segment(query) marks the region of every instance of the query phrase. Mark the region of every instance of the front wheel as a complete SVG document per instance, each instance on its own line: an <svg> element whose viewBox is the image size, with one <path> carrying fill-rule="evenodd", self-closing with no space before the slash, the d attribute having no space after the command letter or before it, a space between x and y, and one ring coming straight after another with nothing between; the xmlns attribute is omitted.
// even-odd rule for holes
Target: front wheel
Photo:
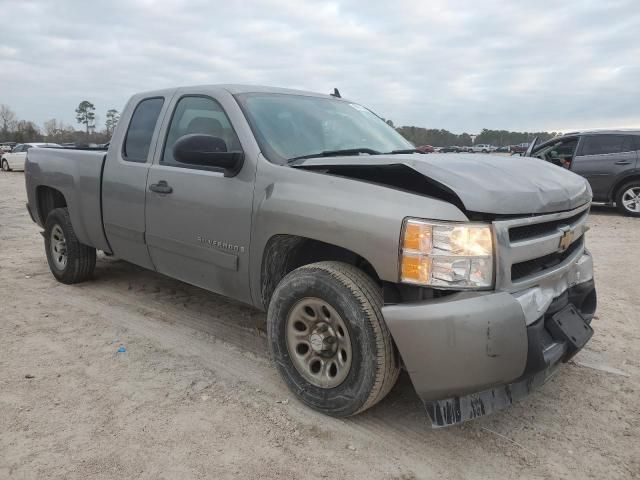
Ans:
<svg viewBox="0 0 640 480"><path fill-rule="evenodd" d="M382 298L381 289L368 275L353 266L339 262L320 262L301 267L288 274L276 288L268 309L267 326L271 355L282 377L292 392L305 404L323 413L338 417L346 417L364 411L384 398L396 382L399 370L392 339L381 314Z"/></svg>
<svg viewBox="0 0 640 480"><path fill-rule="evenodd" d="M629 216L640 217L640 181L633 181L628 183L620 188L616 196L616 205L619 210L622 213Z"/></svg>
<svg viewBox="0 0 640 480"><path fill-rule="evenodd" d="M2 167L1 165L2 171L8 172L11 170L9 166L8 161L5 159L3 159L2 162Z"/></svg>
<svg viewBox="0 0 640 480"><path fill-rule="evenodd" d="M47 217L44 234L46 255L51 272L58 281L67 284L78 283L88 279L94 271L96 263L96 250L79 242L73 229L67 208L58 208L51 211Z"/></svg>

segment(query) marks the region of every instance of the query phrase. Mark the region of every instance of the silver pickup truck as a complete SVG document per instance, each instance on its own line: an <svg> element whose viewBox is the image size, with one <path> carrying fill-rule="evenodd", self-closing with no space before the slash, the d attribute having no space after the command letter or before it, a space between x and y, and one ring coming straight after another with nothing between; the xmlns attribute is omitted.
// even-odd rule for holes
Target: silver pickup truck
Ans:
<svg viewBox="0 0 640 480"><path fill-rule="evenodd" d="M90 279L95 270L97 250L267 311L268 342L275 365L292 392L309 407L337 417L360 413L380 401L391 390L402 368L406 369L435 426L444 426L475 418L509 405L546 380L559 364L568 360L589 341L596 302L591 257L584 244L592 193L585 179L539 159L455 154L444 156L416 154L412 145L367 108L339 97L284 89L230 85L176 88L137 94L126 105L107 152L53 149L30 149L26 163L27 208L33 220L44 229L45 250L51 271L59 281L70 284Z"/></svg>

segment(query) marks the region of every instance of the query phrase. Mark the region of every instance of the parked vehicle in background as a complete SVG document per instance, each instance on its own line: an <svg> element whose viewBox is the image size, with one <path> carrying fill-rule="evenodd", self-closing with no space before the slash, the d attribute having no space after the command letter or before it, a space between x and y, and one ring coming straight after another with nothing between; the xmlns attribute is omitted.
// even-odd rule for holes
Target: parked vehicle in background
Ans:
<svg viewBox="0 0 640 480"><path fill-rule="evenodd" d="M124 108L107 152L54 149L31 149L25 171L29 214L44 230L44 249L53 276L68 285L91 278L98 250L267 311L267 339L273 362L291 391L309 407L336 417L351 416L370 408L387 395L404 365L435 426L452 425L506 407L541 383L588 342L597 301L590 254L585 247L586 224L592 197L585 179L539 160L488 156L480 161L470 155L420 155L398 132L366 108L345 99L315 93L267 87L216 85L168 89L135 95Z"/></svg>
<svg viewBox="0 0 640 480"><path fill-rule="evenodd" d="M470 147L469 146L469 151L475 153L488 153L493 152L497 150L497 147L492 145L486 144L477 144L479 145L474 145Z"/></svg>
<svg viewBox="0 0 640 480"><path fill-rule="evenodd" d="M446 147L441 147L440 150L441 153L448 153L452 152L457 153L467 152L469 149L469 147L463 146L448 146Z"/></svg>
<svg viewBox="0 0 640 480"><path fill-rule="evenodd" d="M446 146L440 148L440 153L447 153L454 152L458 152L458 147L454 146Z"/></svg>
<svg viewBox="0 0 640 480"><path fill-rule="evenodd" d="M424 145L416 147L416 151L420 153L426 154L429 153L434 153L435 151L434 147L430 145Z"/></svg>
<svg viewBox="0 0 640 480"><path fill-rule="evenodd" d="M501 146L496 148L495 152L502 153L506 153L510 151L510 147L508 146Z"/></svg>
<svg viewBox="0 0 640 480"><path fill-rule="evenodd" d="M17 142L2 142L4 143L0 143L0 156L5 153L11 152L11 150L15 147L16 143Z"/></svg>
<svg viewBox="0 0 640 480"><path fill-rule="evenodd" d="M60 147L60 145L53 143L25 143L23 144L17 144L10 152L2 154L1 161L1 167L3 171L24 170L25 161L28 151L32 148L55 147Z"/></svg>
<svg viewBox="0 0 640 480"><path fill-rule="evenodd" d="M622 213L640 218L640 131L609 130L607 131L594 131L574 132L557 137L539 145L534 140L527 154L550 162L568 169L586 178L591 185L594 201L615 204Z"/></svg>
<svg viewBox="0 0 640 480"><path fill-rule="evenodd" d="M515 145L511 145L509 148L511 155L522 155L527 152L529 145L528 141L527 143L522 143Z"/></svg>

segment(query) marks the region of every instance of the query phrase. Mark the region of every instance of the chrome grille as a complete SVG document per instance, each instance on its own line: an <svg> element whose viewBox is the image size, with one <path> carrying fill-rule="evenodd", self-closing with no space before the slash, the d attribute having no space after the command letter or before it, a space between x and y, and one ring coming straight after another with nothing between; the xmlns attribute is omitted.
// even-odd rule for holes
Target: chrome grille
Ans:
<svg viewBox="0 0 640 480"><path fill-rule="evenodd" d="M512 281L517 281L521 279L544 271L554 267L560 264L565 260L574 254L577 249L583 248L583 239L581 238L569 245L568 249L562 252L557 252L546 255L545 256L513 264L511 268L511 277Z"/></svg>
<svg viewBox="0 0 640 480"><path fill-rule="evenodd" d="M509 237L511 242L515 242L542 235L553 233L559 228L575 224L580 221L582 217L587 215L587 211L583 211L570 217L546 222L513 227L509 228Z"/></svg>
<svg viewBox="0 0 640 480"><path fill-rule="evenodd" d="M586 230L586 224L590 203L570 211L493 222L497 253L496 264L496 289L500 290L515 291L535 285L546 278L563 272L577 259L581 256L584 250L584 242L583 235Z"/></svg>

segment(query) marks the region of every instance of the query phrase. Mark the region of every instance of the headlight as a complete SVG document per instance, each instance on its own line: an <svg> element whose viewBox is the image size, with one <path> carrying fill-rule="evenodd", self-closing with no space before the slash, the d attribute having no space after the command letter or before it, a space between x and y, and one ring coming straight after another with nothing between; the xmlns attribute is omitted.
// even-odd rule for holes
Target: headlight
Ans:
<svg viewBox="0 0 640 480"><path fill-rule="evenodd" d="M438 223L415 219L406 219L403 228L400 264L401 268L400 278L402 282L438 287L468 289L490 288L493 284L493 243L491 226L486 224L456 223Z"/></svg>

